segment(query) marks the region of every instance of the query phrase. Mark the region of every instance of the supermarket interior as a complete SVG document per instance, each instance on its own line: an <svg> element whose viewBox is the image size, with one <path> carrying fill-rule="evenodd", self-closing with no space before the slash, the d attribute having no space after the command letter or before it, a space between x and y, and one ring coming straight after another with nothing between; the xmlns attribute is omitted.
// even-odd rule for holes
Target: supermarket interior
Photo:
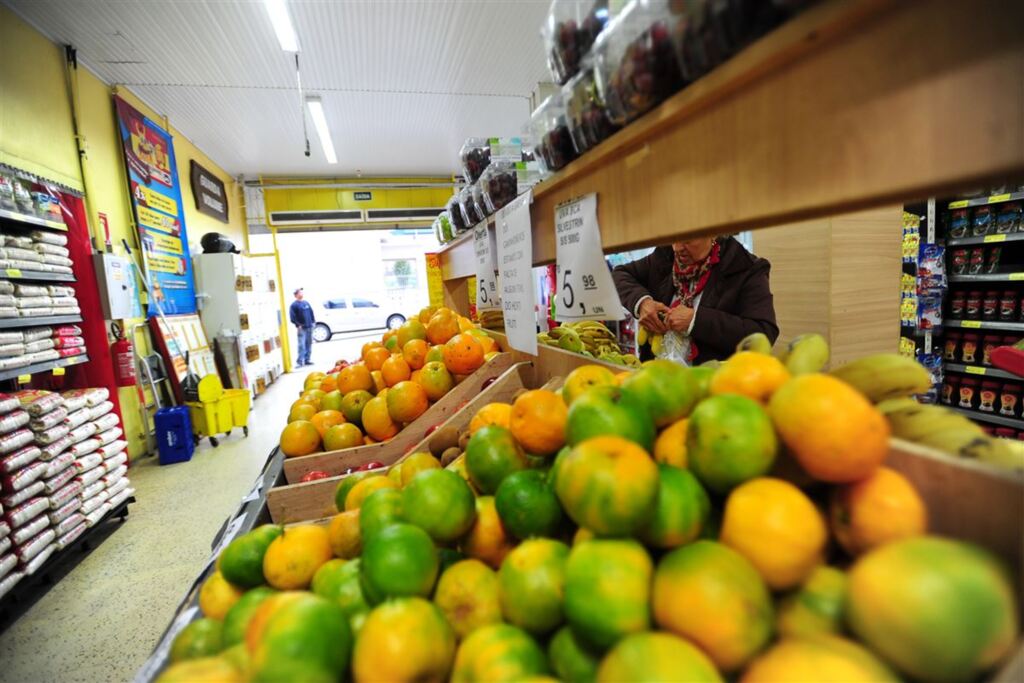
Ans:
<svg viewBox="0 0 1024 683"><path fill-rule="evenodd" d="M1024 3L993 0L234 0L0 0L0 683L47 682L735 681L1024 683Z"/></svg>

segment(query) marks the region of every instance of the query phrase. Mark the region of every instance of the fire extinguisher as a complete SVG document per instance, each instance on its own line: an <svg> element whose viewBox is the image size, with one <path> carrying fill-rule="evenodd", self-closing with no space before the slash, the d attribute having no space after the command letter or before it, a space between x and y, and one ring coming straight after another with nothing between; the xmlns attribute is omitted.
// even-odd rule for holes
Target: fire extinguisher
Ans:
<svg viewBox="0 0 1024 683"><path fill-rule="evenodd" d="M115 339L111 347L116 386L122 387L135 386L137 381L134 355L130 341L125 338L121 326L114 321L111 325L111 332Z"/></svg>

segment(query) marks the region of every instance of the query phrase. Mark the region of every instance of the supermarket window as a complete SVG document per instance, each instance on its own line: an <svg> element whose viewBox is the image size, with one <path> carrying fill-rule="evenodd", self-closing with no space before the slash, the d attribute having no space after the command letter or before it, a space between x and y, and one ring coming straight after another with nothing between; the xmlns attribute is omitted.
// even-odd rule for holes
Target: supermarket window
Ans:
<svg viewBox="0 0 1024 683"><path fill-rule="evenodd" d="M415 262L410 259L395 259L383 261L385 287L390 290L397 289L414 289L418 287L418 273Z"/></svg>
<svg viewBox="0 0 1024 683"><path fill-rule="evenodd" d="M346 303L344 299L334 299L328 300L325 304L325 308L330 309L344 309L347 307Z"/></svg>
<svg viewBox="0 0 1024 683"><path fill-rule="evenodd" d="M353 299L353 308L377 308L378 305L369 300L363 299Z"/></svg>

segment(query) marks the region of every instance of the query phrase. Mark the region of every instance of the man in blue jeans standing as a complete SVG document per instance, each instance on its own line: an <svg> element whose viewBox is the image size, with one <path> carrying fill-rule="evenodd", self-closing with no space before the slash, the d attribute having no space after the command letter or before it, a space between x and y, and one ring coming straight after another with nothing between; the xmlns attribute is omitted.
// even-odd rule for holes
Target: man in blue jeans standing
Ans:
<svg viewBox="0 0 1024 683"><path fill-rule="evenodd" d="M312 365L310 358L312 342L312 333L315 322L313 310L310 304L303 300L303 288L294 290L295 301L290 305L290 321L297 327L298 349L297 367Z"/></svg>

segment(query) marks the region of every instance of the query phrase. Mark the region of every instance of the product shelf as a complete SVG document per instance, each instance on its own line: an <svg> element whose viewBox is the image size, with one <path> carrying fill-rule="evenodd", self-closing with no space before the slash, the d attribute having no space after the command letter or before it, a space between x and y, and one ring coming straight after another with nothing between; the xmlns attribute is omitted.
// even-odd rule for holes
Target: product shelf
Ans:
<svg viewBox="0 0 1024 683"><path fill-rule="evenodd" d="M988 274L966 275L950 275L947 280L952 283L963 282L1001 282L1024 281L1024 272L1014 272L1012 273L1000 273Z"/></svg>
<svg viewBox="0 0 1024 683"><path fill-rule="evenodd" d="M1024 332L1024 323L1019 322L986 321L964 320L943 320L943 326L967 329L991 329L996 330L1019 331Z"/></svg>
<svg viewBox="0 0 1024 683"><path fill-rule="evenodd" d="M948 209L955 209L995 204L1013 201L1024 200L1024 192L1013 192L970 199L960 200L950 202L947 206Z"/></svg>
<svg viewBox="0 0 1024 683"><path fill-rule="evenodd" d="M1024 419L1007 417L1002 415L990 413L954 406L948 406L953 410L964 415L970 419L989 423L1000 426L1024 430Z"/></svg>
<svg viewBox="0 0 1024 683"><path fill-rule="evenodd" d="M59 368L63 368L86 363L89 359L87 354L81 354L81 355L49 361L11 369L0 371L0 381L12 379L25 375L29 375L48 371Z"/></svg>
<svg viewBox="0 0 1024 683"><path fill-rule="evenodd" d="M82 322L81 316L77 315L72 315L68 316L51 316L28 318L0 318L0 330L9 329L29 328L47 325L72 324Z"/></svg>
<svg viewBox="0 0 1024 683"><path fill-rule="evenodd" d="M1024 233L1000 233L980 236L974 236L958 238L946 238L946 246L989 244L1024 241Z"/></svg>
<svg viewBox="0 0 1024 683"><path fill-rule="evenodd" d="M4 270L3 274L0 278L5 279L25 280L51 282L77 282L73 274L56 273L9 268Z"/></svg>
<svg viewBox="0 0 1024 683"><path fill-rule="evenodd" d="M946 362L944 367L950 371L982 376L1020 381L1024 381L1024 378L1009 372L993 367L988 367L965 364L950 363Z"/></svg>
<svg viewBox="0 0 1024 683"><path fill-rule="evenodd" d="M0 208L0 218L5 220L23 224L26 226L41 227L65 232L69 231L67 227L64 223L48 220L34 216L31 216L18 212Z"/></svg>

